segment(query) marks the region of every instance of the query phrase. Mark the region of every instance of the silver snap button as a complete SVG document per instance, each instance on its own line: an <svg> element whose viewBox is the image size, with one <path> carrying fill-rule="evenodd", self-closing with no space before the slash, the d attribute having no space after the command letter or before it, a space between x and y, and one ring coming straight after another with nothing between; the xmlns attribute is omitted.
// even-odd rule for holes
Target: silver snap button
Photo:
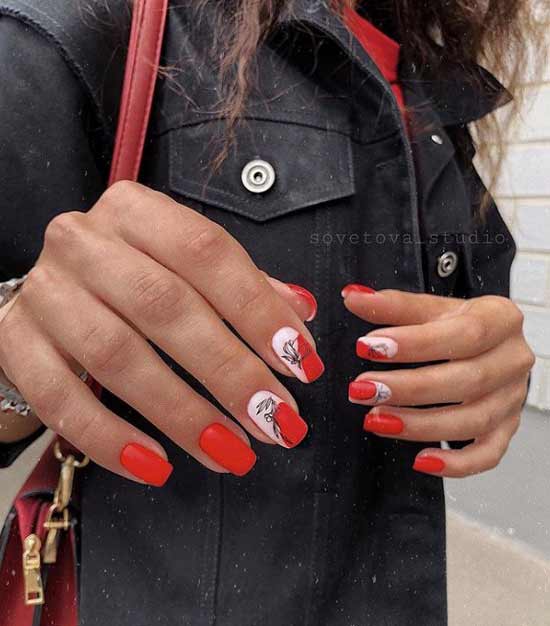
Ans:
<svg viewBox="0 0 550 626"><path fill-rule="evenodd" d="M437 266L437 272L440 277L444 278L450 276L454 272L457 267L458 263L458 258L457 253L450 251L444 253L438 257Z"/></svg>
<svg viewBox="0 0 550 626"><path fill-rule="evenodd" d="M270 163L260 159L255 159L246 164L242 171L241 177L244 187L249 191L253 193L263 193L267 191L273 186L276 177L274 169Z"/></svg>
<svg viewBox="0 0 550 626"><path fill-rule="evenodd" d="M431 140L435 143L439 145L441 145L443 144L443 140L441 136L437 134L433 134L431 137Z"/></svg>

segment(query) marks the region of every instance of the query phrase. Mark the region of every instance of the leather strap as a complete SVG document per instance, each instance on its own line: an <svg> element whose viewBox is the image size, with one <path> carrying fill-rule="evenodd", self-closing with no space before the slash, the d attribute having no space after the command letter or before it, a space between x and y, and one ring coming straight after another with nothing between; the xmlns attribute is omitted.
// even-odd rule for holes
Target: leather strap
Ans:
<svg viewBox="0 0 550 626"><path fill-rule="evenodd" d="M126 65L114 151L108 186L119 180L137 180L140 166L156 81L168 6L168 0L136 0L134 5L128 55Z"/></svg>

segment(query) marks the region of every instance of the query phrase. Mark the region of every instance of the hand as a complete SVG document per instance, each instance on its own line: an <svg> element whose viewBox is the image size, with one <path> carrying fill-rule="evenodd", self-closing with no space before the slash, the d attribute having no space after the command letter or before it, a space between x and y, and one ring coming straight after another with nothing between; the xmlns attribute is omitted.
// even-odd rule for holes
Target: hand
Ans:
<svg viewBox="0 0 550 626"><path fill-rule="evenodd" d="M295 401L269 368L308 382L320 376L323 369L311 336L301 320L312 317L315 301L306 290L268 279L254 264L241 245L220 226L161 193L125 180L110 187L89 212L62 212L47 226L43 250L6 315L0 322L0 365L41 420L97 463L128 478L157 485L164 484L172 468L161 445L104 407L77 374L84 369L102 385L135 409L210 470L245 475L252 467L256 459L245 430L263 443L277 443L290 449L306 435L307 425L299 415ZM201 383L243 428L221 412L188 385L164 363L147 339L152 341ZM239 336L224 323L224 318Z"/></svg>
<svg viewBox="0 0 550 626"><path fill-rule="evenodd" d="M357 341L357 353L362 358L391 363L446 361L416 368L365 372L350 384L349 396L352 402L377 406L365 416L364 429L379 435L414 441L434 441L475 440L460 450L424 449L416 457L413 469L449 477L461 477L491 469L499 463L519 425L521 408L526 396L528 373L534 363L534 355L522 335L523 316L519 309L505 297L485 296L467 300L390 290L373 291L358 285L349 285L342 290L345 307L363 320L389 328L378 328ZM450 406L434 408L407 408L438 403L456 403Z"/></svg>

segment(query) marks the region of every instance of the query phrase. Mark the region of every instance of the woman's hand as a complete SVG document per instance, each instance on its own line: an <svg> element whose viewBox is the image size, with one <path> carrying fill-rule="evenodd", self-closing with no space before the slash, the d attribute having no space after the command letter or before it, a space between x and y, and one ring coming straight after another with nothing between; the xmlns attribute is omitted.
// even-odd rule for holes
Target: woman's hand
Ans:
<svg viewBox="0 0 550 626"><path fill-rule="evenodd" d="M272 280L256 267L242 247L223 228L196 212L149 188L125 181L111 186L89 212L62 212L47 225L42 253L0 324L0 364L10 381L15 384L41 421L101 465L126 477L161 486L173 469L159 444L107 409L77 375L84 370L145 417L210 470L244 475L254 466L255 457L243 428L260 441L294 448L308 431L292 397L269 369L309 382L322 374L323 366L303 321L314 315L315 301L306 290ZM157 354L148 339L170 356L207 389L242 428L184 382ZM234 334L222 320L226 320L238 334Z"/></svg>
<svg viewBox="0 0 550 626"><path fill-rule="evenodd" d="M522 335L523 315L509 299L496 296L485 296L466 300L390 290L375 291L359 285L349 285L342 290L345 306L357 316L373 324L390 326L378 329L357 340L357 353L362 358L393 363L445 361L416 368L364 373L350 384L349 397L352 402L377 406L365 416L364 429L379 435L414 441L433 441L476 440L460 450L425 449L417 455L413 469L449 477L462 477L493 468L499 463L519 425L521 408L526 395L529 369L534 365L534 355ZM407 408L438 403L458 403L447 407L427 408Z"/></svg>

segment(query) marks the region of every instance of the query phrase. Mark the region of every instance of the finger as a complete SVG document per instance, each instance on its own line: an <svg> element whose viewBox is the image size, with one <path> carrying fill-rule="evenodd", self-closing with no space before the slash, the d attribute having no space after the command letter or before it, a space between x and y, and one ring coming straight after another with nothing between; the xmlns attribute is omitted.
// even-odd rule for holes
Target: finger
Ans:
<svg viewBox="0 0 550 626"><path fill-rule="evenodd" d="M164 363L156 351L110 309L79 285L59 276L54 280L45 266L33 269L25 296L34 309L42 312L41 326L99 382L137 410L181 447L206 466L216 471L222 470L200 445L202 434L212 423L221 423L248 444L248 439L242 431L188 385ZM257 438L267 443L273 443L248 416L244 424ZM242 466L246 467L253 453L243 448ZM70 301L72 306L69 310L64 304ZM50 288L55 281L55 289Z"/></svg>
<svg viewBox="0 0 550 626"><path fill-rule="evenodd" d="M279 296L240 244L221 227L197 212L177 203L166 195L138 184L113 185L96 205L98 213L117 217L107 225L133 247L144 252L187 281L210 302L214 309L235 328L238 333L271 367L284 374L291 372L304 383L315 381L323 372L324 367L315 350L313 338L293 308ZM150 229L151 211L156 211L157 228ZM106 204L110 208L101 212L101 206Z"/></svg>
<svg viewBox="0 0 550 626"><path fill-rule="evenodd" d="M155 297L143 284L139 286L146 299L136 301L136 282L120 268L130 268L161 292L180 293L187 288L173 281L184 282L148 257L129 247L124 257L119 247L108 241L104 247L109 263L93 267L102 280L90 282L91 288L97 287L108 307L72 279L47 276L50 270L44 266L32 278L32 289L27 297L33 299L33 309L43 312L45 329L101 383L138 410L179 445L205 465L208 460L199 446L202 433L212 422L226 420L213 406L193 390L163 362L154 349L111 310L113 308L129 318L154 342L202 383L253 436L265 443L278 443L286 447L296 446L307 434L307 423L297 414L295 401L262 361L231 333L207 303L190 286L184 301L188 313L175 323L167 323L166 312L154 307ZM280 408L277 424L250 407L251 397L257 398L260 391ZM63 306L69 300L78 316ZM81 282L85 285L90 275L79 274Z"/></svg>
<svg viewBox="0 0 550 626"><path fill-rule="evenodd" d="M378 329L358 339L355 352L362 358L374 360L390 360L394 362L420 362L451 359L464 359L476 356L500 344L510 336L511 330L508 323L501 320L497 321L496 312L480 311L478 307L471 306L466 313L417 325Z"/></svg>
<svg viewBox="0 0 550 626"><path fill-rule="evenodd" d="M368 405L378 404L415 406L442 403L471 402L516 380L526 380L526 373L530 368L532 358L521 337L517 336L474 358L447 362L410 369L401 369L385 371L371 371L360 374L349 386L349 400L354 403Z"/></svg>
<svg viewBox="0 0 550 626"><path fill-rule="evenodd" d="M382 436L388 436L413 441L465 440L477 437L494 429L499 424L520 411L525 393L525 382L511 384L485 396L475 402L421 409L380 405L373 408L365 417L363 426L365 430Z"/></svg>
<svg viewBox="0 0 550 626"><path fill-rule="evenodd" d="M413 467L416 471L452 478L461 478L492 469L498 465L509 447L509 443L519 427L520 421L519 414L511 417L494 430L479 437L473 443L466 445L463 449L451 450L433 449L429 448L422 451L417 455Z"/></svg>
<svg viewBox="0 0 550 626"><path fill-rule="evenodd" d="M345 286L342 290L342 295L346 308L358 317L374 324L393 325L402 325L423 324L444 315L452 314L464 306L465 301L461 299L431 295L422 293L413 293L397 290L387 289L376 291L361 285L354 284Z"/></svg>
<svg viewBox="0 0 550 626"><path fill-rule="evenodd" d="M302 286L290 283L285 283L265 274L267 279L278 294L282 298L291 306L302 320L308 322L312 321L316 315L318 306L315 296L308 290Z"/></svg>
<svg viewBox="0 0 550 626"><path fill-rule="evenodd" d="M68 366L51 343L28 318L19 315L4 319L2 326L2 339L0 346L2 361L10 378L17 386L23 396L43 423L62 436L78 449L105 468L127 478L157 486L163 485L173 470L163 449L157 442L129 424L103 406L89 387Z"/></svg>

